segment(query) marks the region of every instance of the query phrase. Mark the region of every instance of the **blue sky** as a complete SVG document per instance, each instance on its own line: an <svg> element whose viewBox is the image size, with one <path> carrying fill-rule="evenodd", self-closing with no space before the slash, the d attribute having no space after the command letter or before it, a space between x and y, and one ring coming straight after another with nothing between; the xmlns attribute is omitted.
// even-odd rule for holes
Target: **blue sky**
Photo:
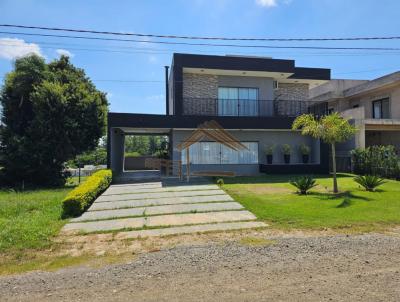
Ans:
<svg viewBox="0 0 400 302"><path fill-rule="evenodd" d="M241 37L314 37L385 36L400 35L399 0L281 0L157 0L130 1L72 0L64 1L46 0L0 0L1 23L70 28L158 34ZM400 69L400 52L364 51L335 51L275 49L251 49L202 47L152 44L146 39L138 43L78 40L57 38L27 36L12 34L0 34L0 78L12 69L13 59L29 50L39 53L49 60L56 58L61 53L69 53L74 64L84 69L100 90L107 92L111 111L120 112L165 113L164 65L169 65L173 52L216 54L248 54L280 58L295 59L297 66L332 68L332 78L371 79ZM295 43L259 42L255 44L376 47L400 47L400 40L388 41L322 42ZM29 30L0 28L0 31L27 32L40 32ZM135 82L131 81L152 81L148 82Z"/></svg>

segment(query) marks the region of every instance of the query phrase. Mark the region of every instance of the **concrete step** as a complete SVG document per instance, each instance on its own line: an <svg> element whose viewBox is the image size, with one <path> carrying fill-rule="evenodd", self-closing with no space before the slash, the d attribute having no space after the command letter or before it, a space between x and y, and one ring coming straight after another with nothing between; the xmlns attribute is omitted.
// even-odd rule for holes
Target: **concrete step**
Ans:
<svg viewBox="0 0 400 302"><path fill-rule="evenodd" d="M214 231L226 231L235 230L267 227L268 225L262 222L254 221L248 222L239 222L223 223L207 224L197 225L178 227L174 227L159 229L142 230L134 231L120 232L115 235L114 239L120 240L129 239L133 239L151 237L158 237L163 236L185 234L196 233L200 233Z"/></svg>
<svg viewBox="0 0 400 302"><path fill-rule="evenodd" d="M216 195L220 195L227 194L223 190L219 189L213 190L206 190L184 191L172 191L158 192L136 193L123 194L111 195L102 195L97 198L95 202L109 202L127 200L137 200L148 199L161 198L159 199L166 198L170 198L190 196L195 196Z"/></svg>
<svg viewBox="0 0 400 302"><path fill-rule="evenodd" d="M144 181L149 182L151 182L160 181L161 177L161 175L160 171L156 170L140 170L136 171L132 171L124 172L121 174L114 177L113 178L113 183L120 184L139 183L143 183Z"/></svg>
<svg viewBox="0 0 400 302"><path fill-rule="evenodd" d="M105 196L110 195L129 194L133 194L150 192L152 193L167 192L171 192L199 190L218 190L220 189L217 185L213 184L204 184L200 185L176 186L158 187L152 185L152 186L126 186L112 185L101 195Z"/></svg>
<svg viewBox="0 0 400 302"><path fill-rule="evenodd" d="M238 202L224 202L222 203L188 204L169 205L148 207L131 208L127 209L121 209L98 211L94 211L86 212L80 217L72 219L71 222L91 221L109 219L127 217L156 215L178 213L189 213L194 212L198 213L216 211L239 210L244 208Z"/></svg>
<svg viewBox="0 0 400 302"><path fill-rule="evenodd" d="M87 212L94 211L116 209L129 208L150 206L165 205L179 204L202 203L217 202L234 201L229 195L225 194L220 195L198 196L175 197L165 198L160 199L158 198L151 199L133 200L128 200L108 202L94 202Z"/></svg>
<svg viewBox="0 0 400 302"><path fill-rule="evenodd" d="M222 212L213 212L189 214L175 214L155 216L134 218L117 219L113 220L107 220L88 222L84 222L70 223L64 226L63 231L66 232L100 232L120 230L131 228L158 227L178 226L200 224L204 224L224 222L244 221L255 220L256 218L253 214L248 211L226 211Z"/></svg>

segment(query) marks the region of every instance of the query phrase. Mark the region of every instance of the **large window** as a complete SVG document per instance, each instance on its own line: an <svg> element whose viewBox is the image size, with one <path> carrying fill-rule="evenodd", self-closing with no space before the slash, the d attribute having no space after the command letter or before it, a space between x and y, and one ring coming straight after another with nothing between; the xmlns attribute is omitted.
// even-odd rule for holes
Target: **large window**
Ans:
<svg viewBox="0 0 400 302"><path fill-rule="evenodd" d="M390 118L389 99L387 98L379 100L373 102L372 104L373 114L373 118L376 119L381 119Z"/></svg>
<svg viewBox="0 0 400 302"><path fill-rule="evenodd" d="M258 115L258 88L246 88L224 87L218 87L218 114L224 116L254 116Z"/></svg>
<svg viewBox="0 0 400 302"><path fill-rule="evenodd" d="M247 149L236 151L220 143L214 142L198 142L189 147L189 152L190 164L258 164L258 142L243 142ZM186 151L182 151L182 163L186 165Z"/></svg>

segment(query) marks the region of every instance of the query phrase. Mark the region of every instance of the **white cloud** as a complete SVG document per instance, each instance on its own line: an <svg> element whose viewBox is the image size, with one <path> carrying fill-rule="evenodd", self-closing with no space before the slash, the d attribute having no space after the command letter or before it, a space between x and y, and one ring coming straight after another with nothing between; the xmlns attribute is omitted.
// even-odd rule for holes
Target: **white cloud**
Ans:
<svg viewBox="0 0 400 302"><path fill-rule="evenodd" d="M256 4L263 7L270 8L278 6L281 2L282 3L286 5L288 5L293 1L291 0L255 0Z"/></svg>
<svg viewBox="0 0 400 302"><path fill-rule="evenodd" d="M261 6L264 7L272 7L277 6L277 0L256 0L256 4Z"/></svg>
<svg viewBox="0 0 400 302"><path fill-rule="evenodd" d="M63 55L71 58L74 57L74 54L69 51L65 49L58 49L57 48L56 53L61 56Z"/></svg>
<svg viewBox="0 0 400 302"><path fill-rule="evenodd" d="M12 60L26 56L30 54L36 54L40 56L44 56L43 55L40 48L38 44L32 43L26 43L23 39L11 38L0 38L0 58L8 60Z"/></svg>

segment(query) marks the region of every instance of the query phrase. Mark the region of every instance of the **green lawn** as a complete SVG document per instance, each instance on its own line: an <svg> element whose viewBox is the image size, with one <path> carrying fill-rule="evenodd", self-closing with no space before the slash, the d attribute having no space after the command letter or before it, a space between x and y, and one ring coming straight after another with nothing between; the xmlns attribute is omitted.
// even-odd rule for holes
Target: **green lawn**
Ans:
<svg viewBox="0 0 400 302"><path fill-rule="evenodd" d="M49 247L51 243L51 237L57 234L65 222L61 218L61 201L72 188L67 187L58 189L41 189L21 192L17 192L10 190L4 191L0 191L0 253L20 251L27 249L39 249Z"/></svg>
<svg viewBox="0 0 400 302"><path fill-rule="evenodd" d="M228 193L260 219L269 223L274 227L285 229L293 228L308 229L339 228L346 228L366 230L372 230L382 228L400 223L400 182L389 180L375 192L366 192L355 183L352 175L341 175L338 179L340 194L335 195L330 192L332 185L332 179L325 176L317 177L318 187L312 189L310 195L297 195L294 188L287 182L297 176L284 175L286 176L239 177L225 180L224 188Z"/></svg>

